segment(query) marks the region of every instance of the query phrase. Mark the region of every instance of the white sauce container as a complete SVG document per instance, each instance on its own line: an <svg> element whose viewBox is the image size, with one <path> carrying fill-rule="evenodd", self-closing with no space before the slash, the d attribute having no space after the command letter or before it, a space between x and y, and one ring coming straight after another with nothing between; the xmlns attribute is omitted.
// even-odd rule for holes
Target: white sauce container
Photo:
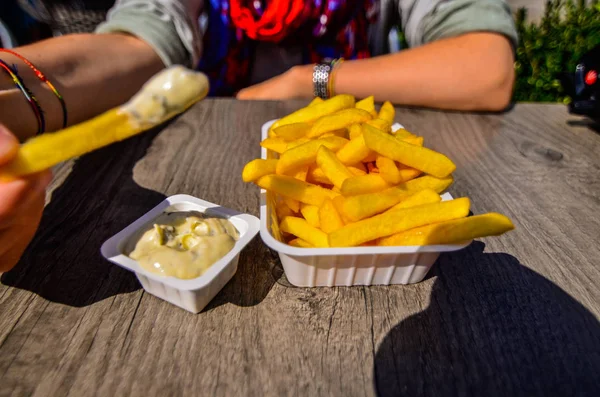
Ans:
<svg viewBox="0 0 600 397"><path fill-rule="evenodd" d="M145 291L184 309L193 313L199 313L216 295L234 275L237 269L240 253L259 231L259 220L254 216L242 213L187 195L175 195L167 198L147 213L105 242L101 248L102 255L111 262L135 273ZM192 279L180 279L173 277L167 277L147 271L125 254L130 238L140 230L153 222L161 213L174 211L196 211L217 217L227 218L236 228L240 235L233 248L223 257L212 265L199 277Z"/></svg>
<svg viewBox="0 0 600 397"><path fill-rule="evenodd" d="M417 283L423 280L441 253L460 250L468 246L473 240L461 244L416 246L349 247L339 248L301 248L288 245L275 238L272 232L273 220L277 218L274 207L268 199L266 190L261 189L260 228L260 235L265 244L278 253L288 280L292 285L304 287L407 284ZM275 119L262 125L262 139L268 138L268 130ZM278 154L262 148L261 154L262 158L277 158ZM453 199L448 192L442 195L443 201ZM402 128L401 124L394 124L393 130Z"/></svg>

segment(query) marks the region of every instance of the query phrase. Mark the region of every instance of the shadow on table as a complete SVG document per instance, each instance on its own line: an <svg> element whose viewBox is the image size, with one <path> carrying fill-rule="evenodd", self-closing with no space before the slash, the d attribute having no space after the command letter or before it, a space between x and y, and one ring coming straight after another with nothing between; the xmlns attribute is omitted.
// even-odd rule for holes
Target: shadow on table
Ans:
<svg viewBox="0 0 600 397"><path fill-rule="evenodd" d="M133 168L144 156L162 126L141 135L89 154L77 160L66 180L53 192L51 202L46 206L39 230L25 254L15 268L1 276L0 281L6 285L31 291L50 301L76 307L86 306L116 295L135 291L141 288L134 274L108 262L100 255L100 248L104 241L124 228L165 199L166 195L139 186L133 179ZM254 305L262 301L275 282L268 269L264 269L264 263L253 258L269 255L259 238L255 238L242 253L236 275L208 306L207 310L229 302L243 307Z"/></svg>
<svg viewBox="0 0 600 397"><path fill-rule="evenodd" d="M437 266L438 276L433 287L430 304L426 310L410 317L393 328L385 337L376 353L374 368L375 388L379 396L600 396L600 324L595 316L552 282L522 265L512 255L497 253L483 253L484 243L476 242L463 251L441 257Z"/></svg>
<svg viewBox="0 0 600 397"><path fill-rule="evenodd" d="M567 125L577 127L585 127L599 134L600 134L600 121L593 120L588 118L581 118L579 119L572 119L567 121Z"/></svg>
<svg viewBox="0 0 600 397"><path fill-rule="evenodd" d="M52 199L46 207L38 232L21 260L13 270L2 275L1 282L6 285L31 291L51 301L77 307L86 306L118 294L131 292L141 288L133 274L109 263L100 254L100 247L105 240L122 229L164 199L164 195L138 186L133 179L133 167L145 154L159 129L155 129L137 137L118 143L84 156L77 160L67 178L52 194Z"/></svg>

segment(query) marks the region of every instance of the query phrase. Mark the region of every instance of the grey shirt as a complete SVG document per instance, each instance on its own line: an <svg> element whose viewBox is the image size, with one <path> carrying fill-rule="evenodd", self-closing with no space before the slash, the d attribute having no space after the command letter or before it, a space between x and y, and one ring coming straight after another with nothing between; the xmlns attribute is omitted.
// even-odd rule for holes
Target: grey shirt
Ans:
<svg viewBox="0 0 600 397"><path fill-rule="evenodd" d="M196 65L201 55L202 45L199 17L203 7L203 0L118 0L110 11L105 22L99 25L96 31L102 33L122 31L138 36L150 44L156 51L166 65L181 64L188 66ZM410 46L419 46L429 42L470 32L482 31L499 33L507 37L516 48L517 34L509 8L504 0L398 0L398 10L402 28ZM268 55L275 53L286 59L297 59L285 49L267 50ZM266 76L262 76L257 80L264 80ZM281 71L273 71L274 76ZM282 67L286 67L286 61Z"/></svg>

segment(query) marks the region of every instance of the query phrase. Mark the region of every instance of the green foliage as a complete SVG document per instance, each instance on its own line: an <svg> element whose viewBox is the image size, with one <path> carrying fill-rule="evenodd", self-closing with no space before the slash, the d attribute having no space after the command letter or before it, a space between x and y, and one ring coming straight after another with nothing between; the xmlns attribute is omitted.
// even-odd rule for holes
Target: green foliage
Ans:
<svg viewBox="0 0 600 397"><path fill-rule="evenodd" d="M517 77L514 97L514 101L533 101L554 102L561 101L567 103L569 100L562 91L558 76L563 71L573 72L578 60L588 51L600 44L600 5L597 0L593 0L588 4L583 0L578 0L576 5L572 0L547 0L545 13L539 24L530 23L526 22L527 10L523 8L516 13L515 21L519 36L519 43L515 65Z"/></svg>

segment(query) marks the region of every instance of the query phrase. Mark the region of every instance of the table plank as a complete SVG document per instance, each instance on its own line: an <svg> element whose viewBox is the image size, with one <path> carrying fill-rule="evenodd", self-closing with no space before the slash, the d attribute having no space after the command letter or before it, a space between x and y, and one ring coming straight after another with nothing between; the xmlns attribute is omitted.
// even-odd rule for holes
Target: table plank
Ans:
<svg viewBox="0 0 600 397"><path fill-rule="evenodd" d="M398 108L397 119L413 132L424 135L426 144L449 155L458 165L451 194L471 197L473 213L496 211L511 216L518 229L502 237L481 240L463 251L441 256L431 276L418 285L306 289L289 286L277 257L256 238L241 255L237 274L200 315L190 314L143 292L133 275L101 259L100 244L170 194L187 193L245 212L258 214L258 188L240 181L242 165L259 155L259 125L301 106L301 102L244 102L212 98L197 105L167 126L65 164L55 170L55 180L39 232L20 264L0 279L0 396L9 395L283 395L380 395L600 395L597 375L600 371L600 279L598 235L600 228L600 136L583 125L566 123L570 119L563 106L526 104L504 115L475 115Z"/></svg>

